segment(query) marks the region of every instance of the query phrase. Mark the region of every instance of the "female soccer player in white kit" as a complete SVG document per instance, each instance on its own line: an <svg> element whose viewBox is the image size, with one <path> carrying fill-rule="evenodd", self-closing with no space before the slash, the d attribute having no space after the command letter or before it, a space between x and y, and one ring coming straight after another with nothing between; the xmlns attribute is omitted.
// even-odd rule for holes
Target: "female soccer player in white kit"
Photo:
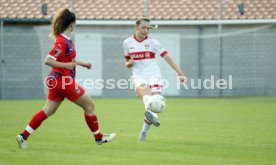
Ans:
<svg viewBox="0 0 276 165"><path fill-rule="evenodd" d="M160 126L160 122L157 114L150 111L147 106L148 105L148 101L151 95L161 94L162 88L162 84L161 79L162 77L159 66L157 64L155 58L161 56L176 72L179 77L180 82L184 83L186 79L180 68L175 64L173 60L168 54L166 50L162 47L158 41L148 36L149 30L153 28L150 24L150 21L147 17L143 16L136 20L136 33L125 40L123 42L125 61L126 59L126 65L128 68L132 68L132 78L135 88L136 94L142 99L145 106L145 115L143 127L138 140L140 143L146 140L147 133L152 123L156 127Z"/></svg>

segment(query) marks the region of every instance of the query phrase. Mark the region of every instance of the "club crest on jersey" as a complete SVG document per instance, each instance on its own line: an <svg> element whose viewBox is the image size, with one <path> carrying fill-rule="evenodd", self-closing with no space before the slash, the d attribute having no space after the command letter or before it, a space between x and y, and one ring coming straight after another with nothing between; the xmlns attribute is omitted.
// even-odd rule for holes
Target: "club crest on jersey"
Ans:
<svg viewBox="0 0 276 165"><path fill-rule="evenodd" d="M149 45L144 45L146 51L149 51L150 47Z"/></svg>

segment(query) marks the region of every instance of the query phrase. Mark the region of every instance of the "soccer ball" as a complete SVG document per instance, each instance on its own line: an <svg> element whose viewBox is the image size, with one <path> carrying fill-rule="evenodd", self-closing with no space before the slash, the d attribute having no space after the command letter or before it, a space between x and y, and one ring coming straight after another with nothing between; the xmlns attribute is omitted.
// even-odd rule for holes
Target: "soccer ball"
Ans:
<svg viewBox="0 0 276 165"><path fill-rule="evenodd" d="M152 95L154 96L150 96L148 104L148 109L153 112L158 113L160 113L164 111L166 106L166 100L163 96L159 95Z"/></svg>

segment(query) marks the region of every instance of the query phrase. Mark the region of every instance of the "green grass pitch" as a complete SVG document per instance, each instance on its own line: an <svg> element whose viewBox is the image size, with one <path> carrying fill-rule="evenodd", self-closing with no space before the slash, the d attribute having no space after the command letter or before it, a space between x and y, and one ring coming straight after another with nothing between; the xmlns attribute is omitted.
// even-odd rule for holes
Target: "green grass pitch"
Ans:
<svg viewBox="0 0 276 165"><path fill-rule="evenodd" d="M117 132L117 137L113 142L99 146L95 144L91 134L85 122L82 109L68 101L64 102L55 114L46 120L42 125L28 140L28 150L19 150L14 137L23 130L34 113L43 107L45 100L0 101L0 125L1 129L0 142L0 165L95 165L155 165L216 164L254 164L258 165L271 164L276 164L276 97L242 97L236 98L167 98L167 110L160 115L161 124L159 128L152 127L149 133L147 141L143 143L138 143L137 139L143 123L143 103L137 98L117 99L109 99L95 98L96 111L100 124L101 130L105 133Z"/></svg>

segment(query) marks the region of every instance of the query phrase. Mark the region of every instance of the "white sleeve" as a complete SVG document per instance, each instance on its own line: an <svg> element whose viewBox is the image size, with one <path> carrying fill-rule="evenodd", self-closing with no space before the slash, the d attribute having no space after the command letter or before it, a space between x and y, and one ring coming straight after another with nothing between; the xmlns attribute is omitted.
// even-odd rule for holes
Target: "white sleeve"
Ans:
<svg viewBox="0 0 276 165"><path fill-rule="evenodd" d="M161 55L160 56L162 57L167 54L167 51L161 46L160 42L154 39L152 39L153 44L154 46L154 50L157 56Z"/></svg>
<svg viewBox="0 0 276 165"><path fill-rule="evenodd" d="M126 61L130 59L129 52L129 50L128 45L126 39L123 43L124 53L124 57Z"/></svg>

